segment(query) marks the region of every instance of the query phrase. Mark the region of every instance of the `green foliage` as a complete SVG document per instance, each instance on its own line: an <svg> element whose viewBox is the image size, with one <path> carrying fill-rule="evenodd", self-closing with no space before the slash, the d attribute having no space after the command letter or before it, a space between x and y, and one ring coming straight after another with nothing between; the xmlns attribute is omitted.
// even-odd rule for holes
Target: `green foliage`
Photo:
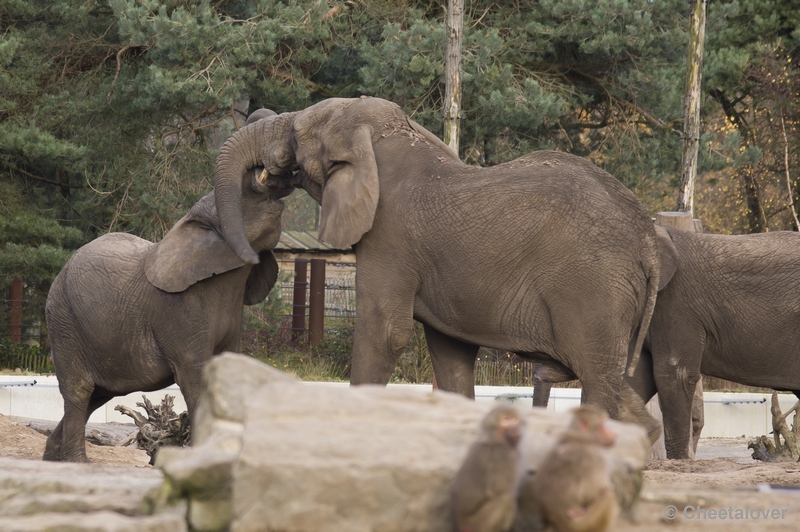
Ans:
<svg viewBox="0 0 800 532"><path fill-rule="evenodd" d="M26 207L27 199L16 183L0 182L0 290L4 290L14 277L51 282L81 240L81 233L75 228L64 226L48 216L49 212L37 209L35 203L30 207Z"/></svg>
<svg viewBox="0 0 800 532"><path fill-rule="evenodd" d="M50 373L54 372L52 360L48 352L44 351L38 344L28 343L15 343L6 337L0 337L0 369L15 370L18 368L25 372L38 373Z"/></svg>
<svg viewBox="0 0 800 532"><path fill-rule="evenodd" d="M282 334L276 330L269 341L260 341L259 343L245 342L242 351L265 363L269 364L302 380L313 381L349 381L350 358L352 353L352 345L353 323L348 320L338 320L326 327L322 343L312 348L292 340L291 334Z"/></svg>
<svg viewBox="0 0 800 532"><path fill-rule="evenodd" d="M281 291L282 286L291 279L291 273L283 271L279 271L279 275L276 283L271 290L264 301L258 304L244 307L243 328L246 331L258 331L258 336L261 337L271 338L277 335L281 326L281 322L286 315L291 312L291 303L286 301L282 298Z"/></svg>
<svg viewBox="0 0 800 532"><path fill-rule="evenodd" d="M213 164L221 141L242 125L249 111L262 106L281 112L301 109L324 98L370 95L391 99L432 132L441 134L445 37L442 3L425 0L364 0L357 2L305 0L230 0L189 2L182 0L6 0L0 4L0 251L0 280L18 276L50 282L75 248L108 231L124 231L157 241L212 185ZM584 156L608 170L639 196L651 212L674 208L678 174L689 7L684 0L543 0L528 3L475 0L466 4L464 29L461 157L470 164L494 165L536 149L552 148ZM696 210L713 232L741 232L793 228L791 208L800 203L800 187L797 182L800 99L800 4L793 0L722 0L709 3L704 74L703 130ZM318 208L306 194L297 193L287 199L286 229L314 229ZM269 338L278 324L282 302L271 299L246 317L250 327L264 327ZM402 359L400 379L425 380L425 361Z"/></svg>

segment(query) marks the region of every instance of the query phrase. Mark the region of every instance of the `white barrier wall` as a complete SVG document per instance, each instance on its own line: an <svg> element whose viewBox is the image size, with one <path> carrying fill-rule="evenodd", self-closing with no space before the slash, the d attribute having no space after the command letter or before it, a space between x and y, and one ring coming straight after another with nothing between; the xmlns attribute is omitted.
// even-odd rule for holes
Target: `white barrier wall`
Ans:
<svg viewBox="0 0 800 532"><path fill-rule="evenodd" d="M752 437L769 434L772 430L770 409L771 394L706 392L704 396L705 426L702 433L702 437ZM59 421L63 414L63 401L59 391L56 377L0 376L0 415ZM132 423L132 419L114 410L115 406L121 404L144 413L135 403L142 401L143 392L136 392L126 396L113 399L102 408L93 413L89 420L93 423L115 422ZM529 387L507 387L479 386L475 388L477 401L493 401L500 396L512 398L521 406L531 405L533 390ZM548 410L565 413L579 404L581 390L574 388L552 388ZM160 403L165 394L175 396L175 412L183 412L187 407L178 387L174 385L159 391L144 393L153 404ZM785 412L795 404L796 398L791 394L780 394L781 409ZM430 385L391 384L388 386L402 386L426 392L432 390ZM309 382L308 386L328 386L347 387L349 383ZM33 386L2 386L3 384L28 382L35 379L38 383ZM794 420L790 415L788 422Z"/></svg>
<svg viewBox="0 0 800 532"><path fill-rule="evenodd" d="M40 377L42 376L23 377L0 375L0 415L57 421L61 420L63 413L63 400L58 388L58 382L55 376ZM166 394L175 396L174 409L178 414L186 410L185 402L179 388L175 385L156 392L136 392L127 396L115 398L94 412L88 420L92 423L104 423L108 422L133 423L133 419L114 410L115 406L122 404L143 414L144 410L136 406L136 402L141 402L143 393L153 404L159 404ZM26 382L36 380L36 384L32 386L1 386L5 384Z"/></svg>

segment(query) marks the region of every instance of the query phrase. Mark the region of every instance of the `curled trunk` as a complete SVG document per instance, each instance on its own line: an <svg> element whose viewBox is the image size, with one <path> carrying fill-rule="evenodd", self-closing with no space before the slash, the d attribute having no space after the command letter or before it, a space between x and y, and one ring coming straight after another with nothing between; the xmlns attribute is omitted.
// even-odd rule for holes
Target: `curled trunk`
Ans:
<svg viewBox="0 0 800 532"><path fill-rule="evenodd" d="M232 135L222 146L215 165L214 178L217 209L223 238L231 248L245 263L254 264L259 262L258 256L250 245L244 226L242 207L242 196L247 179L251 178L249 170L257 166L263 166L271 174L275 175L296 169L293 153L289 145L289 129L293 112L263 119L244 127Z"/></svg>

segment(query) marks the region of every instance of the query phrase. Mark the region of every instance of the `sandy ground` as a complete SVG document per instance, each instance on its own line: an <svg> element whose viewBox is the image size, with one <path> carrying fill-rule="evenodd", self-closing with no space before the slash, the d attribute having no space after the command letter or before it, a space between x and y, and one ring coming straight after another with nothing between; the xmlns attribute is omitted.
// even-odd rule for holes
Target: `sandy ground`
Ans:
<svg viewBox="0 0 800 532"><path fill-rule="evenodd" d="M800 532L800 463L762 463L751 459L746 438L707 438L700 441L697 460L653 460L648 463L643 491L633 512L617 523L615 530L621 532L692 530L760 531L767 530ZM39 460L43 454L46 437L23 424L0 415L0 457ZM98 446L88 443L87 454L93 462L123 466L147 468L149 458L145 452L131 447ZM109 427L109 431L121 431L126 427Z"/></svg>
<svg viewBox="0 0 800 532"><path fill-rule="evenodd" d="M12 420L5 416L0 415L0 456L4 457L34 460L40 460L44 454L46 436L34 430ZM114 465L137 467L150 467L149 462L150 458L145 451L130 447L120 447L100 446L87 443L87 455L92 462Z"/></svg>

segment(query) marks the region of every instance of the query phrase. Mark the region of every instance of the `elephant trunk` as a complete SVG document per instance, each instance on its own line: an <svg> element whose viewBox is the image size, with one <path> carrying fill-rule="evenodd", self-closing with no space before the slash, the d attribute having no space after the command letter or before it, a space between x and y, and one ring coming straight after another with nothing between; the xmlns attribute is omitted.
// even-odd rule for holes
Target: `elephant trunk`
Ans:
<svg viewBox="0 0 800 532"><path fill-rule="evenodd" d="M241 129L232 135L221 147L215 166L214 177L216 204L223 238L230 247L245 263L256 265L259 261L258 254L253 250L249 242L244 225L242 205L242 194L245 181L249 176L249 170L256 166L263 166L272 174L281 162L260 160L259 153L265 153L259 148L275 142L276 129L273 124L274 118L260 120ZM285 139L276 139L285 143Z"/></svg>

